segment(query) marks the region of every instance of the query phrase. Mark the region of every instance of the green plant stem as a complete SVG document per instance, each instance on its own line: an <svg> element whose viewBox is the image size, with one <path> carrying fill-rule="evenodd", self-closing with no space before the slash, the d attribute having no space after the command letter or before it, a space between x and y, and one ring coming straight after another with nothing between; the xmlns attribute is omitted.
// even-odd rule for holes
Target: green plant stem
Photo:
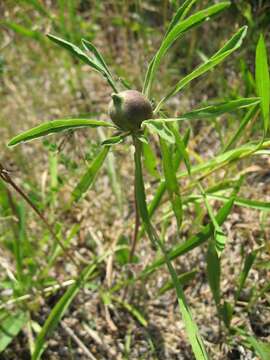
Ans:
<svg viewBox="0 0 270 360"><path fill-rule="evenodd" d="M133 257L135 253L138 237L140 224L140 220L139 211L136 199L136 182L134 182L134 192L135 210L135 224L133 236L131 249L129 255L129 263L132 262Z"/></svg>
<svg viewBox="0 0 270 360"><path fill-rule="evenodd" d="M208 357L202 340L199 333L197 326L193 320L192 316L185 298L184 292L182 286L179 281L177 274L168 256L165 246L159 238L150 220L147 207L144 183L142 172L142 150L140 141L133 134L133 141L135 148L134 161L135 159L135 188L136 200L139 211L139 213L149 238L154 247L158 247L163 254L164 258L172 279L173 284L175 288L178 300L179 308L183 318L188 336L195 356L197 360L208 359Z"/></svg>

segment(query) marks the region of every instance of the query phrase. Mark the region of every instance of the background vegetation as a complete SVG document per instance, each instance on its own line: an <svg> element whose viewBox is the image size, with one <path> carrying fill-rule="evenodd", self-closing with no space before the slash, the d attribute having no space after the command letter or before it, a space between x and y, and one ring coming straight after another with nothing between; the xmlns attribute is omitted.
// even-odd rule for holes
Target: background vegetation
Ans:
<svg viewBox="0 0 270 360"><path fill-rule="evenodd" d="M46 121L74 117L108 120L107 108L112 90L98 74L47 39L45 33L52 33L80 46L81 38L91 41L102 53L112 72L128 86L141 90L148 63L156 52L172 17L183 1L89 1L69 0L65 1L5 0L0 3L0 132L2 140L0 194L0 359L29 359L39 352L44 359L192 359L193 355L177 306L175 293L167 271L158 260L161 256L141 231L135 256L130 260L130 244L133 236L135 212L133 147L128 139L113 149L91 187L77 202L73 200L74 189L100 151L100 143L113 132L106 129L69 131L10 149L5 145L14 135ZM269 359L270 313L269 307L270 235L269 223L270 197L269 181L270 169L268 132L261 148L255 151L263 136L263 120L258 105L224 114L182 121L178 129L185 143L192 171L190 179L183 160L178 171L183 204L183 220L179 230L166 194L152 219L168 250L178 250L174 265L208 353L212 359ZM270 49L269 39L270 5L268 1L253 1L239 0L213 19L190 31L177 41L160 66L154 86L155 101L165 96L174 84L217 51L241 26L248 25L248 31L242 46L220 65L194 81L167 102L165 111L174 118L205 105L258 96L255 73L258 68L258 40L263 32L266 49ZM158 137L153 135L150 142L151 147L144 154L146 198L151 201L159 185L162 172L161 150ZM226 245L220 258L220 277L216 276L219 268L211 259L209 224L215 225L215 215L218 220L224 216L222 230L226 237ZM49 228L7 181L4 169L49 223ZM202 0L194 1L193 13L218 2ZM202 241L202 246L185 250L185 241ZM234 208L225 216L224 208L233 197ZM68 248L68 252L63 252L58 240ZM192 185L197 179L204 188ZM239 192L239 174L242 182ZM225 150L236 149L232 154Z"/></svg>

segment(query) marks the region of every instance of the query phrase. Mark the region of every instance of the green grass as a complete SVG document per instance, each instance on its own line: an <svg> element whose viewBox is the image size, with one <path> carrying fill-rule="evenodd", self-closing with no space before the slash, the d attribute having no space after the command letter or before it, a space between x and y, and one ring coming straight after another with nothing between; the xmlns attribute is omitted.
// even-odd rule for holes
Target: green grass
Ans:
<svg viewBox="0 0 270 360"><path fill-rule="evenodd" d="M105 311L107 323L112 329L117 318L110 319L110 312L119 308L134 319L138 327L148 329L150 315L145 313L144 303L137 304L128 294L135 292L138 284L150 285L153 277L165 272L163 265L167 267L169 277L160 289L151 288L156 299L173 289L179 306L178 316L184 324L187 338L196 359L212 358L213 351L197 323L196 302L186 296L185 289L201 270L191 264L189 269L179 270L180 259L192 257L193 249L205 253L204 266L212 301L216 306L215 317L219 320L220 341L232 348L237 342L264 360L269 356L269 346L250 332L244 320L234 326L241 294L248 286L251 294L241 310L243 319L263 298L268 305L269 285L265 279L262 284L251 284L248 280L251 273L268 254L266 238L267 229L263 228L260 240L252 249L244 249L235 282L230 289L233 295L229 297L222 287L223 279L231 277L223 268L223 264L230 255L229 235L224 224L234 213L235 207L268 215L270 204L262 198L251 198L244 196L249 186L246 174L250 165L261 156L269 156L269 73L266 42L263 35L258 33L256 51L252 53L255 67L254 75L240 83L238 69L234 70L240 85L233 89L226 85L226 95L201 100L202 96L194 92L194 101L203 103L193 109L180 108L173 112L170 101L181 96L191 97L194 88L208 90L206 77L223 76L218 66L225 60L232 61L235 51L246 62L245 43L249 37L248 26L242 26L231 35L227 31L210 57L203 51L202 62L187 73L169 72L170 54L174 54L187 37L209 25L207 21L218 14L220 23L229 19L229 2L221 2L204 8L199 2L186 0L168 23L164 37L152 42L157 50L150 60L146 69L142 68L138 77L128 73L128 64L120 66L98 50L90 38L81 40L84 31L76 31L77 25L83 25L82 13L76 13L77 1L57 2L55 15L38 1L22 1L28 9L33 9L48 22L54 35L47 35L54 44L48 43L41 32L10 20L3 21L3 25L37 45L40 53L55 61L63 56L65 72L69 74L69 90L76 94L76 87L83 83L81 94L85 96L85 83L88 70L100 75L107 92L100 100L101 109L90 110L85 106L85 113L39 123L36 119L33 127L16 125L25 130L8 141L11 147L50 135L49 140L24 146L38 150L39 169L44 169L44 159L40 160L40 153L47 155L46 170L37 175L42 181L36 181L33 175L17 181L4 162L1 166L0 190L1 246L9 255L14 266L6 268L1 288L11 291L0 301L0 352L8 351L24 329L28 340L31 359L40 359L65 316L72 313L72 307L84 289L94 289ZM135 78L134 89L141 81L141 90L153 104L154 118L144 121L140 130L128 132L114 126L102 112L107 107L108 91L119 92L125 88L126 79L118 79L124 67L128 79ZM80 216L90 216L89 234L84 237L87 257L80 255L72 241L84 232ZM208 128L214 132L218 149L205 153L196 144L207 135ZM45 301L56 292L58 297L47 310L45 321L36 320L40 310L41 299ZM130 183L135 187L132 208L133 221L124 219ZM83 137L97 140L96 148L89 146L90 160L86 160L81 142ZM146 264L139 251L133 252L139 246L145 246L152 255ZM103 192L111 195L99 206L87 210ZM127 184L119 181L121 156L125 158L124 162ZM114 229L111 218L106 218L109 210L121 225L119 232ZM24 159L28 155L22 150L13 150L16 163L20 166L19 156ZM61 263L72 267L67 271L62 269L61 281L56 275ZM125 237L126 232L133 237L132 251ZM110 279L116 265L118 274L113 285ZM125 354L131 351L130 339L126 338ZM22 22L31 23L31 15L27 12ZM129 270L136 263L142 265L134 273ZM112 241L110 245L104 241L109 231ZM156 348L149 336L149 347L153 352ZM124 23L117 31L125 33L127 28ZM159 84L160 74L164 74L164 86ZM193 65L192 59L184 58L188 66ZM63 48L63 52L53 49L55 44ZM196 126L201 126L201 134L196 134ZM72 57L64 58L65 49ZM79 149L79 162L74 153ZM173 85L167 87L171 76ZM70 214L79 214L76 220ZM106 272L105 282L100 280ZM203 87L199 84L203 75ZM61 151L67 145L68 152ZM134 151L134 160L129 154ZM11 126L9 132L16 133ZM160 46L154 43L160 39ZM207 216L207 224L202 221ZM101 231L106 235L100 238Z"/></svg>

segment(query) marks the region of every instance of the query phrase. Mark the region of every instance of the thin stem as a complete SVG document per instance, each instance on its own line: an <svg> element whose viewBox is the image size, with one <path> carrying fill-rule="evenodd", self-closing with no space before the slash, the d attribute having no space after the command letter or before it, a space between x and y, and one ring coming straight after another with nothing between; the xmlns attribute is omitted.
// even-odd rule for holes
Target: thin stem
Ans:
<svg viewBox="0 0 270 360"><path fill-rule="evenodd" d="M135 253L138 237L140 222L139 211L136 199L136 184L134 181L134 192L135 210L135 224L133 236L131 249L129 255L129 263L132 262L133 257Z"/></svg>
<svg viewBox="0 0 270 360"><path fill-rule="evenodd" d="M141 159L142 151L140 142L134 134L133 139L135 150L134 158L135 162L135 169L136 199L140 215L149 238L154 246L159 247L162 252L176 291L180 312L181 312L189 339L191 345L196 359L204 360L208 358L204 345L199 333L196 323L193 321L192 316L185 298L184 292L175 270L171 262L164 244L162 242L159 238L154 228L151 223L147 207L144 183L142 171L142 163Z"/></svg>
<svg viewBox="0 0 270 360"><path fill-rule="evenodd" d="M48 229L50 233L57 243L62 249L63 251L74 265L79 269L79 266L75 260L67 251L64 244L62 242L58 237L49 223L45 217L33 203L25 193L19 187L12 179L9 175L8 171L0 164L0 176L4 182L5 181L8 184L23 198L39 217L44 223Z"/></svg>

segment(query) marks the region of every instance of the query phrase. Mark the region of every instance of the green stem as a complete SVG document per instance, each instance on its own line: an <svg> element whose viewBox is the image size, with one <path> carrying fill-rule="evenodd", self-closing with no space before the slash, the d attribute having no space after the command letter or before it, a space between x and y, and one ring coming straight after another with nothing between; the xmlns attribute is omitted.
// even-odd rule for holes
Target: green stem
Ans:
<svg viewBox="0 0 270 360"><path fill-rule="evenodd" d="M179 308L183 318L188 336L195 356L197 360L208 359L208 357L202 340L199 333L196 323L193 321L192 316L185 298L183 289L178 279L177 274L168 256L165 246L159 238L154 228L151 223L147 207L144 183L142 171L142 162L141 158L142 154L142 149L140 141L139 141L134 134L133 139L135 150L134 158L135 164L135 188L136 200L139 211L139 213L146 231L150 240L155 247L159 247L164 256L165 261L171 276L176 292L178 300Z"/></svg>

